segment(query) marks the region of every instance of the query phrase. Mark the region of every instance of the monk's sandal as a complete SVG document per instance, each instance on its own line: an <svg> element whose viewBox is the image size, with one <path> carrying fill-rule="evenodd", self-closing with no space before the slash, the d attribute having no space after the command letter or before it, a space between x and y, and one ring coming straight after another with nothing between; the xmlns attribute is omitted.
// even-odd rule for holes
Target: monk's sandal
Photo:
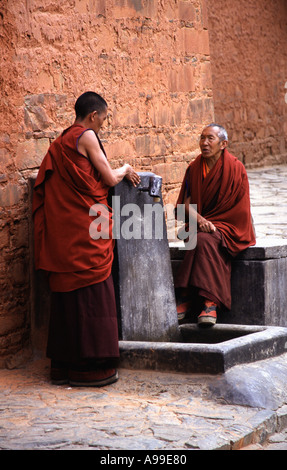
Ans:
<svg viewBox="0 0 287 470"><path fill-rule="evenodd" d="M198 317L198 326L204 327L208 327L212 326L216 324L217 316L216 309L217 307L215 303L211 302L206 302L203 310L201 313Z"/></svg>

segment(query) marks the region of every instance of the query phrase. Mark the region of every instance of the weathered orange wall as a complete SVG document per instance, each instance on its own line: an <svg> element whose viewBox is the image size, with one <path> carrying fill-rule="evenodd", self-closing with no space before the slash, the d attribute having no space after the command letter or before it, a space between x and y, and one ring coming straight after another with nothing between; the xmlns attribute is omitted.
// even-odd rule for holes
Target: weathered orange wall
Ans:
<svg viewBox="0 0 287 470"><path fill-rule="evenodd" d="M231 143L230 147L236 156L242 160L247 167L259 166L287 162L287 4L286 0L243 0L239 1L229 0L207 0L208 11L215 115L215 119L228 128Z"/></svg>
<svg viewBox="0 0 287 470"><path fill-rule="evenodd" d="M203 125L213 119L213 107L211 73L205 0L53 0L1 0L0 5L0 38L2 55L0 59L1 100L0 139L0 202L1 206L0 265L0 366L17 363L17 352L20 361L29 339L31 315L30 283L31 255L29 248L29 203L28 178L36 172L51 141L74 120L73 105L78 95L87 90L94 90L103 95L109 104L109 120L101 135L110 161L115 166L126 160L140 170L153 171L163 177L163 191L166 202L174 201L187 164L197 153L199 133Z"/></svg>

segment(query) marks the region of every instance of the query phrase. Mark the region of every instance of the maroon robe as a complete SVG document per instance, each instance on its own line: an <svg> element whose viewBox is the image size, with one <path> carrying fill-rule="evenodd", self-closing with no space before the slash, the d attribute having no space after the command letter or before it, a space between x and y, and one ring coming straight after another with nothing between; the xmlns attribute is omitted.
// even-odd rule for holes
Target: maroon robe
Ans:
<svg viewBox="0 0 287 470"><path fill-rule="evenodd" d="M36 269L41 269L47 273L52 294L52 304L47 354L52 359L60 361L76 362L84 359L114 357L119 357L117 315L113 282L111 275L113 259L112 214L107 202L109 187L103 183L101 177L88 158L78 152L77 146L79 138L87 129L80 125L75 124L63 132L52 144L40 167L34 188L33 209ZM90 208L97 203L106 207L104 214L108 220L109 238L94 239L90 236L89 229L93 220L89 214Z"/></svg>
<svg viewBox="0 0 287 470"><path fill-rule="evenodd" d="M112 266L114 242L112 238L112 214L107 202L109 187L105 185L97 171L88 158L78 152L77 147L78 139L87 129L80 125L75 124L66 130L53 142L41 164L34 188L33 203L33 212L35 247L35 259L36 269L40 269L49 273L50 288L54 291L69 291L105 280L110 276ZM89 213L91 207L96 204L101 204L108 209L102 214L108 218L108 223L111 237L94 239L90 236L89 230L93 220Z"/></svg>
<svg viewBox="0 0 287 470"><path fill-rule="evenodd" d="M216 232L212 233L197 232L197 246L192 250L187 250L183 261L176 276L175 283L175 288L195 288L200 296L213 301L220 307L231 308L231 260L236 254L250 246L255 244L255 239L250 208L249 185L246 171L242 163L225 149L221 157L207 175L203 179L203 156L199 156L190 164L186 172L177 203L182 205L186 198L190 196L190 204L197 204L197 212L216 226Z"/></svg>

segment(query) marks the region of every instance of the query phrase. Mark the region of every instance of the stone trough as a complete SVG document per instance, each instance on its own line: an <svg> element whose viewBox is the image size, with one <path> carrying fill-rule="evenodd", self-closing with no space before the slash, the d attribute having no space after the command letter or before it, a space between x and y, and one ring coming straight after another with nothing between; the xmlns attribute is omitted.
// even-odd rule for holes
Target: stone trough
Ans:
<svg viewBox="0 0 287 470"><path fill-rule="evenodd" d="M162 371L171 371L187 373L199 373L216 374L223 373L233 366L257 361L277 356L287 352L287 329L281 327L233 325L218 324L210 329L201 329L195 324L188 324L179 326L181 337L181 342L120 341L121 367L132 369L146 369Z"/></svg>

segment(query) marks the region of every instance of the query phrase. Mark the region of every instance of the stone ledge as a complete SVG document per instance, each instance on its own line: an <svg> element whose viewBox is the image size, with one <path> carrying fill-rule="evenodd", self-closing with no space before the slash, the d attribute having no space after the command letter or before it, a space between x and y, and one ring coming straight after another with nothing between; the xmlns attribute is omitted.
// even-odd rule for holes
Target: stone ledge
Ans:
<svg viewBox="0 0 287 470"><path fill-rule="evenodd" d="M120 361L121 367L131 369L145 369L163 371L173 371L189 373L197 373L220 374L238 364L250 363L284 354L287 350L287 329L275 327L245 326L235 325L231 326L225 325L217 325L209 330L201 330L195 325L182 325L180 329L182 334L182 342L155 342L133 341L120 341Z"/></svg>
<svg viewBox="0 0 287 470"><path fill-rule="evenodd" d="M232 263L231 286L232 302L231 311L221 311L217 322L230 324L253 325L260 325L287 326L287 239L267 239L262 240L258 240L256 245L247 249L235 258ZM180 243L170 243L170 251L173 274L175 275L185 254L185 250L180 249Z"/></svg>
<svg viewBox="0 0 287 470"><path fill-rule="evenodd" d="M252 246L241 252L234 260L261 260L272 259L287 258L287 239L275 238L266 238L264 239L258 239L255 246ZM186 250L181 249L183 246L182 242L173 242L169 244L170 247L171 259L178 260L183 259Z"/></svg>

